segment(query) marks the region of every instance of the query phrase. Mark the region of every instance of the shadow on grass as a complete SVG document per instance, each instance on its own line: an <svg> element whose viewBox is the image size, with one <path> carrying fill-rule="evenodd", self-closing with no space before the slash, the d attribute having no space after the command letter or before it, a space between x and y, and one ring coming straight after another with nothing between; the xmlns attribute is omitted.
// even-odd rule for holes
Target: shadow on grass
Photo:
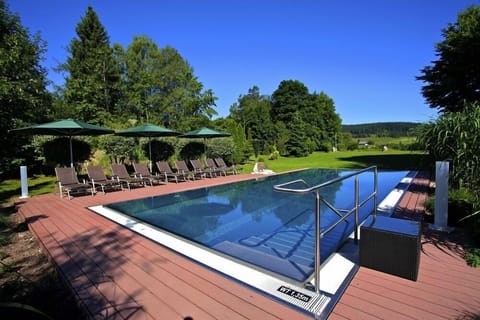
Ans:
<svg viewBox="0 0 480 320"><path fill-rule="evenodd" d="M432 161L429 155L423 154L390 154L387 153L379 155L361 155L359 156L343 157L339 160L358 163L362 167L376 166L380 169L389 170L431 170Z"/></svg>
<svg viewBox="0 0 480 320"><path fill-rule="evenodd" d="M44 194L52 192L53 187L52 186L52 181L44 181L46 182L37 183L33 185L28 187L29 194L33 194L37 195ZM21 194L21 186L16 187L18 188L9 189L0 191L0 203L7 203L13 198L19 197Z"/></svg>

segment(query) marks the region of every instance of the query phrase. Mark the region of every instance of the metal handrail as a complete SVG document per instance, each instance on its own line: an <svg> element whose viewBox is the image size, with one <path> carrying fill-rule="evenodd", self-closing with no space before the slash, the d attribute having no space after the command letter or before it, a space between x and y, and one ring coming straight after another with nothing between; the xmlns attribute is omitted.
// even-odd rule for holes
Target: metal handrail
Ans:
<svg viewBox="0 0 480 320"><path fill-rule="evenodd" d="M376 166L372 166L347 175L333 179L311 187L308 184L305 180L301 179L294 180L286 183L275 185L273 188L275 191L294 194L300 194L315 193L315 282L315 287L316 293L320 293L320 242L323 237L341 223L351 216L352 213L355 213L355 221L354 238L356 243L358 242L359 216L359 208L364 205L373 198L374 200L374 215L376 216L377 212L378 194L378 171ZM355 177L354 207L350 210L342 209L337 209L319 194L321 189L353 177ZM365 199L360 202L359 197L359 183L358 176L369 171L374 171L374 191L370 194ZM321 201L336 214L340 217L337 221L322 232L320 232L320 209ZM301 183L307 188L288 188L288 186Z"/></svg>

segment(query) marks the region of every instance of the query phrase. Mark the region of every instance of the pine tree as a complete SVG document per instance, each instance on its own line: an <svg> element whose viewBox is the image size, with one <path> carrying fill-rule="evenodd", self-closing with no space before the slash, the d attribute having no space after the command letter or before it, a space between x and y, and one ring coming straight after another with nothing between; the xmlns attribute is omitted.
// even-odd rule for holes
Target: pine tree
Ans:
<svg viewBox="0 0 480 320"><path fill-rule="evenodd" d="M63 107L67 109L71 115L84 121L96 124L103 124L110 120L120 96L119 86L120 82L120 74L119 65L114 57L113 51L109 43L109 37L93 8L89 6L85 15L76 27L77 38L73 38L68 49L70 54L66 63L59 68L66 71L68 75L63 93Z"/></svg>

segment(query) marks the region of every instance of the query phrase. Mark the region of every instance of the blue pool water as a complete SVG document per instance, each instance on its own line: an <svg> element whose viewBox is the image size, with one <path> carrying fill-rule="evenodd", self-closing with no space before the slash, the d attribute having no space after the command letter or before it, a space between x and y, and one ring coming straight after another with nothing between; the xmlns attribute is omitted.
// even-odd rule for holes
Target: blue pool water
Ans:
<svg viewBox="0 0 480 320"><path fill-rule="evenodd" d="M177 193L109 204L107 207L171 233L269 271L294 280L303 282L312 274L314 266L314 194L297 195L275 192L272 186L297 179L303 179L311 186L354 172L325 169L310 169L291 173L270 176L257 180L253 180ZM321 195L337 208L350 209L354 206L354 179L352 178L322 189ZM322 238L321 245L321 261L325 261L353 231L353 216ZM379 172L379 202L406 176L407 171ZM373 190L373 173L365 173L360 176L360 201L368 196ZM335 222L339 217L326 206L322 206L320 223L322 231ZM360 211L360 220L365 219L373 210L373 198Z"/></svg>

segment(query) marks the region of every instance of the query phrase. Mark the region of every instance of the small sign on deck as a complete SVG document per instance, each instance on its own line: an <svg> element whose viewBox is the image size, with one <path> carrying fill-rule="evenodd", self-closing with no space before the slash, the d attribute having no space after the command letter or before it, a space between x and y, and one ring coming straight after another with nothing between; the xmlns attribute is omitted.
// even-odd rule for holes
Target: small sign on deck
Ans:
<svg viewBox="0 0 480 320"><path fill-rule="evenodd" d="M303 302L309 302L312 297L308 295L302 293L292 289L285 286L281 286L276 290L286 295L288 295Z"/></svg>

